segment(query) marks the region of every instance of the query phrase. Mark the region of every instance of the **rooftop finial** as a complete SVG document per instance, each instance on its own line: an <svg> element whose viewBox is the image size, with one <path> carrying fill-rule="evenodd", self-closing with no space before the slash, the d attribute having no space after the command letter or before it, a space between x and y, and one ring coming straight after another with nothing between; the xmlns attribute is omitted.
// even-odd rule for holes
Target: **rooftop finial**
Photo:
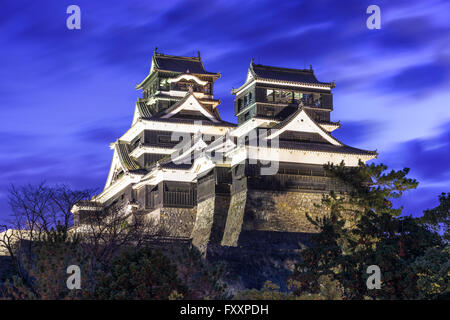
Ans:
<svg viewBox="0 0 450 320"><path fill-rule="evenodd" d="M198 59L200 60L201 58L200 51L199 50L197 51L198 55Z"/></svg>
<svg viewBox="0 0 450 320"><path fill-rule="evenodd" d="M313 68L311 64L310 67L310 71L313 71Z"/></svg>
<svg viewBox="0 0 450 320"><path fill-rule="evenodd" d="M157 49L159 48L155 47L154 51L154 55L158 54L157 53Z"/></svg>

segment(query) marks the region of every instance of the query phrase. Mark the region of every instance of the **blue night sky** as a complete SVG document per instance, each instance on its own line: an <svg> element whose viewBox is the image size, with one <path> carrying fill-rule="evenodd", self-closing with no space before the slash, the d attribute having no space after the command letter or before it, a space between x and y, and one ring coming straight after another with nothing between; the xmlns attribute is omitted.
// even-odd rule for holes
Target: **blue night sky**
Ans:
<svg viewBox="0 0 450 320"><path fill-rule="evenodd" d="M136 99L141 93L134 88L148 74L151 56L156 45L163 54L190 55L200 49L206 70L223 74L216 83L215 94L222 102L219 109L224 119L235 122L231 91L243 83L251 58L262 64L301 68L313 66L319 81L335 81L333 121L341 121L343 127L334 134L345 143L360 148L379 151L377 162L383 162L396 169L411 167L410 176L420 180L419 188L404 197L405 214L421 215L422 210L436 205L438 193L450 191L450 19L450 1L299 1L170 1L84 1L44 0L38 1L2 0L0 7L0 221L8 216L7 188L10 184L21 185L45 180L50 183L66 183L75 188L103 188L113 154L108 146L130 127ZM81 9L81 30L67 30L66 25L66 7L76 3ZM381 30L369 30L366 26L366 9L372 3L381 7Z"/></svg>

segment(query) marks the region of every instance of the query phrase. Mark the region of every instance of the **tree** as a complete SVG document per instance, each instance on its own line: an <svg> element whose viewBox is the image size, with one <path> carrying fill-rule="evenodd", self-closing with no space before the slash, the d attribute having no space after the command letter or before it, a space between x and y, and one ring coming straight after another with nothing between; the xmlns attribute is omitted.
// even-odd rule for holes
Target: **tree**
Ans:
<svg viewBox="0 0 450 320"><path fill-rule="evenodd" d="M84 293L90 299L107 299L120 300L125 299L129 300L168 299L220 299L226 297L225 288L220 280L221 274L220 270L202 261L200 253L192 248L173 248L165 253L147 246L139 248L135 247L128 247L118 256L112 259L110 266L99 271L95 278L95 285L93 291Z"/></svg>
<svg viewBox="0 0 450 320"><path fill-rule="evenodd" d="M0 226L0 231L5 231L1 234L0 241L0 245L7 250L11 258L16 273L26 282L28 276L24 267L24 261L31 261L35 244L48 238L49 234L57 227L69 230L73 223L73 218L71 213L71 209L75 203L81 200L90 198L94 191L90 189L80 190L72 190L67 186L62 184L54 186L49 186L43 182L38 185L28 185L21 187L11 186L9 190L9 202L12 212L11 220L9 224Z"/></svg>
<svg viewBox="0 0 450 320"><path fill-rule="evenodd" d="M83 223L75 228L73 232L77 232L81 239L81 245L85 247L85 250L90 251L92 258L102 265L107 266L114 257L120 252L123 247L132 246L142 246L154 233L154 225L151 220L148 220L138 212L128 212L119 203L99 210L90 212L89 216L85 217Z"/></svg>
<svg viewBox="0 0 450 320"><path fill-rule="evenodd" d="M82 270L84 286L89 286L89 257L84 253L79 245L80 241L77 235L69 234L63 226L59 225L55 229L51 229L41 241L33 249L33 254L31 260L22 261L28 277L25 279L17 275L13 276L11 280L6 282L6 293L5 297L11 299L37 299L41 300L70 299L81 298L80 292L76 290L69 290L67 286L66 281L68 276L66 272L68 266L73 265L79 266Z"/></svg>
<svg viewBox="0 0 450 320"><path fill-rule="evenodd" d="M1 227L6 232L0 233L0 244L9 253L15 272L14 282L20 290L15 292L10 290L10 296L14 298L23 297L44 299L48 297L62 297L66 295L67 289L63 280L67 277L65 273L69 260L76 260L80 266L82 261L76 257L82 252L90 266L87 272L83 272L85 278L100 266L107 266L112 258L121 250L122 246L133 245L140 245L148 235L148 222L138 215L126 213L117 206L112 206L103 210L94 212L89 217L91 223L83 232L73 227L73 217L71 210L74 204L81 200L89 199L94 191L90 190L74 191L64 185L49 186L42 183L36 186L30 185L22 187L11 186L9 197L10 206L13 212L10 224ZM55 289L51 296L41 288L52 286L49 279L50 275L60 284L61 293L57 294ZM47 273L41 273L40 269L49 269ZM51 269L58 265L58 270ZM44 267L47 262L51 266ZM72 242L76 238L76 245Z"/></svg>
<svg viewBox="0 0 450 320"><path fill-rule="evenodd" d="M171 294L179 293L183 295L187 292L187 288L183 285L177 274L177 269L167 256L163 255L160 251L156 251L148 247L144 247L135 251L132 247L127 250L125 250L117 257L113 258L110 268L98 272L96 276L96 284L92 293L86 293L88 298L95 299L110 300L137 299L141 300L156 299L168 299Z"/></svg>
<svg viewBox="0 0 450 320"><path fill-rule="evenodd" d="M419 220L423 223L428 226L433 230L443 233L444 238L447 242L450 241L450 193L442 193L439 197L439 205L432 209L425 210L423 217Z"/></svg>
<svg viewBox="0 0 450 320"><path fill-rule="evenodd" d="M240 291L235 295L234 299L241 300L342 300L343 294L343 289L339 282L335 280L329 275L321 275L318 280L319 288L318 293L307 293L303 292L298 295L296 293L296 289L299 284L295 281L289 281L289 287L291 290L287 292L280 292L280 287L268 280L260 291L255 289Z"/></svg>
<svg viewBox="0 0 450 320"><path fill-rule="evenodd" d="M324 212L328 212L324 217L315 219L308 218L322 231L312 237L313 246L302 251L302 263L298 265L292 279L298 283L295 294L299 295L303 292L316 292L320 290L319 278L325 275L337 280L344 287L344 299L362 299L366 298L391 299L417 298L417 276L412 272L410 264L429 248L442 246L442 239L437 235L420 224L418 220L410 217L399 217L403 208L393 208L392 199L400 198L405 191L417 187L417 181L407 178L408 169L386 172L387 167L381 164L366 165L362 163L356 168L345 168L343 164L337 166L327 165L324 169L348 185L351 191L346 194L332 193L324 196L323 202ZM378 265L382 272L382 290L367 290L366 281L368 276L366 272L369 265Z"/></svg>
<svg viewBox="0 0 450 320"><path fill-rule="evenodd" d="M201 254L193 248L175 248L165 247L165 254L146 245L158 239L154 235L154 224L138 211L127 211L126 206L114 205L91 212L79 225L72 227L68 213L76 200L82 198L81 193L59 186L53 188L42 185L20 188L11 188L11 203L14 213L12 225L20 229L15 230L5 227L7 231L2 235L2 242L8 249L18 268L15 276L7 284L6 298L17 299L74 299L89 298L112 299L217 299L226 297L226 288L221 279L223 271L220 265L211 266L201 259ZM69 265L76 265L81 268L82 282L82 290L68 290L66 283L68 277L66 270Z"/></svg>
<svg viewBox="0 0 450 320"><path fill-rule="evenodd" d="M450 286L449 282L450 276L450 245L447 244L444 248L428 248L424 255L418 257L411 263L410 267L416 278L418 298L421 299L450 299Z"/></svg>
<svg viewBox="0 0 450 320"><path fill-rule="evenodd" d="M220 263L211 264L205 260L199 250L192 246L187 247L180 247L170 249L168 254L171 259L177 266L177 274L184 284L188 289L182 298L191 300L204 299L213 300L230 298L229 297L226 284L222 279L226 271L224 265Z"/></svg>

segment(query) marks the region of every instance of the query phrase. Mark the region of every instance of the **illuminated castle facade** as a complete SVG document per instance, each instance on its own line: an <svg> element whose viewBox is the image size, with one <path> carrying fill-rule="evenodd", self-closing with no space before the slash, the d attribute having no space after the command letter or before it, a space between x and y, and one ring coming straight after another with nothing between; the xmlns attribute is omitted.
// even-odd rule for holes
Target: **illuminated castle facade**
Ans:
<svg viewBox="0 0 450 320"><path fill-rule="evenodd" d="M344 162L346 166L357 166L360 160L365 162L376 157L376 152L350 147L333 137L332 132L341 126L338 122L332 122L330 115L333 109L332 83L318 81L312 69L298 69L282 68L250 63L244 84L231 92L235 96L234 111L238 121L234 124L221 119L218 109L221 101L214 97L214 84L221 74L206 71L200 56L194 57L170 56L154 51L149 74L136 88L143 91L143 96L137 100L131 127L117 140L111 144L113 158L104 190L90 201L80 201L73 209L76 227L82 228L85 218L94 212L114 205L122 207L125 214L143 215L155 222L157 235L189 240L203 252L210 246L236 247L250 234L266 235L273 233L310 233L316 231L306 218L306 213L320 215L314 204L320 202L322 194L330 191L345 192L347 187L334 178L326 175L323 164Z"/></svg>

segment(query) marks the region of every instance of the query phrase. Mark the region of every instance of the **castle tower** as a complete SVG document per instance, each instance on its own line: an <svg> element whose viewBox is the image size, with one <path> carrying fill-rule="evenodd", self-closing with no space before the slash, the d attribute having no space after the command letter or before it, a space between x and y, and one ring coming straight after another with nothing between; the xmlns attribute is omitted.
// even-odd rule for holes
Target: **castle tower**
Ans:
<svg viewBox="0 0 450 320"><path fill-rule="evenodd" d="M158 234L176 238L191 239L193 244L205 253L211 247L236 247L246 243L259 244L281 234L283 238L316 232L305 214L321 215L314 204L320 203L323 194L332 191L346 193L346 186L334 178L326 175L322 165L329 163L339 164L343 161L346 166L357 166L360 160L365 162L376 157L376 152L358 149L346 145L332 136L332 131L340 127L340 123L330 121L333 108L332 90L335 83L319 82L312 69L293 69L259 65L251 61L244 84L231 92L236 96L234 110L238 120L238 125L221 120L217 107L221 101L214 98L213 87L220 74L206 71L200 57L182 57L165 55L154 51L149 75L136 87L144 93L136 102L131 128L112 144L113 160L104 190L90 201L80 201L73 209L77 228L84 224L83 217L115 204L130 213L137 212L148 216L158 224Z"/></svg>
<svg viewBox="0 0 450 320"><path fill-rule="evenodd" d="M343 161L346 166L357 166L360 160L365 162L376 157L376 152L358 149L346 145L332 136L331 132L340 127L339 122L331 122L333 83L322 82L318 81L312 69L291 69L254 64L252 59L244 84L231 92L235 95L235 114L238 118L238 125L231 133L237 143L236 147L228 154L232 177L231 197L229 210L221 245L238 246L244 238L248 241L252 237L256 242L267 235L275 233L306 234L317 231L305 215L317 216L324 213L313 204L320 204L323 194L331 191L345 193L348 188L335 178L327 175L323 168L326 163L339 164Z"/></svg>
<svg viewBox="0 0 450 320"><path fill-rule="evenodd" d="M190 57L167 55L155 51L152 59L149 75L135 87L143 92L143 96L137 100L131 127L116 141L109 145L113 151L113 158L104 190L90 201L81 201L74 206L75 224L79 226L83 225L83 218L96 211L115 205L123 207L126 212L137 211L150 214L161 226L160 232L175 237L189 237L192 230L197 200L196 191L196 174L188 170L193 165L171 160L181 157L174 154L180 151L190 152L204 147L219 137L224 136L229 129L234 128L235 124L221 120L217 107L221 101L214 98L213 90L215 82L221 74L206 71L200 56ZM195 140L196 146L190 143Z"/></svg>

